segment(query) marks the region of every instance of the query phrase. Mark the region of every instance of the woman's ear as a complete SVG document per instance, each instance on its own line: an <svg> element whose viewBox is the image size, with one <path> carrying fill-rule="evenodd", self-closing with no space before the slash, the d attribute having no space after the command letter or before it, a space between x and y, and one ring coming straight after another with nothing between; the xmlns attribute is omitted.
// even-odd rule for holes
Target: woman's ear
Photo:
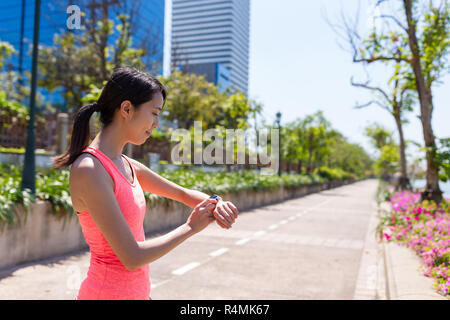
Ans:
<svg viewBox="0 0 450 320"><path fill-rule="evenodd" d="M129 100L124 100L121 104L120 109L120 113L123 117L127 118L130 117L133 109L133 106Z"/></svg>

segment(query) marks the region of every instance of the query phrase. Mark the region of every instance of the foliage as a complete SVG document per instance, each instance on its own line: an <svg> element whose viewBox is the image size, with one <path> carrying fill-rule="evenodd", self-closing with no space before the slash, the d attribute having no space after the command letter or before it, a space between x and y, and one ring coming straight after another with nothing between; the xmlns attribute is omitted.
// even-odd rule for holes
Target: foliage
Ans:
<svg viewBox="0 0 450 320"><path fill-rule="evenodd" d="M398 171L400 158L398 150L398 146L393 143L386 145L382 147L380 157L376 160L374 164L375 174L380 175L387 175L385 174L391 175Z"/></svg>
<svg viewBox="0 0 450 320"><path fill-rule="evenodd" d="M440 293L444 295L449 295L450 283L450 203L447 201L442 201L438 206L435 202L427 200L420 202L420 194L407 191L403 191L392 194L390 201L390 208L381 218L379 230L383 232L384 238L388 241L395 241L412 249L418 254L421 260L421 265L425 276L434 278L434 288Z"/></svg>
<svg viewBox="0 0 450 320"><path fill-rule="evenodd" d="M16 51L13 46L9 43L8 42L0 41L0 69L1 71L4 67L7 59L11 57L12 55L16 53Z"/></svg>
<svg viewBox="0 0 450 320"><path fill-rule="evenodd" d="M439 142L440 146L439 144L436 154L436 164L439 169L440 167L440 180L445 182L449 180L450 178L450 138L446 138L444 139L440 139Z"/></svg>
<svg viewBox="0 0 450 320"><path fill-rule="evenodd" d="M346 172L352 173L359 177L366 177L372 174L372 160L364 149L360 145L348 142L341 134L334 136L335 141L331 147L329 156L326 162L328 167L333 168L339 168Z"/></svg>
<svg viewBox="0 0 450 320"><path fill-rule="evenodd" d="M388 182L385 181L380 179L379 182L376 195L376 199L378 204L390 200L395 190L396 189L392 186L388 185Z"/></svg>
<svg viewBox="0 0 450 320"><path fill-rule="evenodd" d="M345 171L339 168L330 168L323 166L322 166L318 169L317 173L322 177L329 181L336 180L340 180L355 179L356 175Z"/></svg>
<svg viewBox="0 0 450 320"><path fill-rule="evenodd" d="M257 112L258 108L240 91L230 89L220 92L218 86L205 80L205 75L188 74L178 71L173 71L170 76L159 79L164 83L168 90L168 95L162 116L165 120L177 122L179 128L189 129L193 127L195 121L202 121L203 129L220 127L230 129L245 129L249 127L248 122L248 118L253 112Z"/></svg>
<svg viewBox="0 0 450 320"><path fill-rule="evenodd" d="M376 1L376 7L384 12L375 18L382 19L379 29L375 23L367 38L359 35L356 26L352 29L345 20L345 28L353 54L353 61L357 63L370 64L378 62L393 68L402 68L405 72L395 72L394 81L399 80L405 75L411 85L410 89L416 90L420 107L420 116L423 132L427 162L427 190L422 195L426 198L440 200L438 169L435 165L435 140L431 122L433 109L433 90L445 74L449 72L448 56L450 45L450 14L448 1L403 0L398 2ZM405 166L403 161L403 171Z"/></svg>
<svg viewBox="0 0 450 320"><path fill-rule="evenodd" d="M25 153L25 149L24 147L18 148L12 148L0 147L0 152L9 153L23 154ZM45 150L41 149L36 149L35 152L35 154L47 154L49 153Z"/></svg>
<svg viewBox="0 0 450 320"><path fill-rule="evenodd" d="M21 174L18 167L0 164L0 171L3 173L0 176L0 227L3 228L7 225L10 225L20 223L17 204L21 204L24 208L25 218L26 219L31 204L34 200L30 192L31 190L26 189L22 191L20 190Z"/></svg>
<svg viewBox="0 0 450 320"><path fill-rule="evenodd" d="M69 192L69 181L70 169L65 169L39 168L36 179L36 200L27 190L20 192L21 173L20 168L13 165L0 165L2 176L0 176L0 226L11 225L18 222L18 217L16 209L16 204L21 204L28 208L33 201L38 200L48 201L51 205L53 213L65 219L70 219L74 212ZM305 185L325 182L330 180L314 173L310 176L295 174L271 175L263 175L256 171L246 170L247 171L216 172L210 173L182 168L175 171L164 171L158 172L161 176L186 188L198 190L207 193L222 194L247 190L259 191L264 190L272 190L282 186L288 188L294 188ZM162 203L168 203L172 200L156 195L144 192L146 198L152 206L157 202Z"/></svg>
<svg viewBox="0 0 450 320"><path fill-rule="evenodd" d="M74 213L69 192L69 180L70 170L68 169L58 170L48 169L37 173L36 184L38 186L36 190L36 197L40 200L51 202L53 212L58 216L66 216L65 213Z"/></svg>
<svg viewBox="0 0 450 320"><path fill-rule="evenodd" d="M137 67L141 69L145 68L142 58L146 52L142 49L133 48L130 30L130 21L128 15L119 15L116 23L110 19L103 18L97 21L87 18L86 23L88 30L78 35L68 31L55 35L52 46L43 47L39 52L39 65L40 75L38 83L40 87L53 91L62 88L64 97L70 110L75 110L80 107L83 101L83 96L100 92L97 92L114 68L125 65ZM88 96L87 101L93 97Z"/></svg>
<svg viewBox="0 0 450 320"><path fill-rule="evenodd" d="M306 167L306 172L312 173L313 169L326 165L331 168L348 172L361 177L365 176L371 165L371 160L363 148L358 145L349 143L343 135L332 128L329 122L324 118L323 113L319 111L312 115L308 115L304 118L298 118L288 123L282 127L281 134L281 158L286 161L299 164ZM299 169L298 172L304 171Z"/></svg>
<svg viewBox="0 0 450 320"><path fill-rule="evenodd" d="M5 91L0 90L0 116L14 116L22 120L28 120L28 108L18 102L7 99Z"/></svg>
<svg viewBox="0 0 450 320"><path fill-rule="evenodd" d="M379 124L375 123L370 126L366 127L366 136L368 136L373 146L379 150L379 156L374 163L375 174L379 175L386 179L391 175L395 173L398 170L400 163L399 147L393 142L392 133L383 126Z"/></svg>

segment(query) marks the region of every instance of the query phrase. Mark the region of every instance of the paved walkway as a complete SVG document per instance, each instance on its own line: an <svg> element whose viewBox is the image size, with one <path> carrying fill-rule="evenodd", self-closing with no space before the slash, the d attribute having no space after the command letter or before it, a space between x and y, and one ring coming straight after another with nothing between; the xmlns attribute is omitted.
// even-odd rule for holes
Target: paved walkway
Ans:
<svg viewBox="0 0 450 320"><path fill-rule="evenodd" d="M377 180L366 180L357 183L241 213L235 225L229 230L223 230L214 224L186 241L165 256L150 265L152 288L151 295L153 299L344 299L378 299L376 284L379 273L375 257L377 253L373 244L373 218L376 211L375 195ZM0 273L0 299L75 299L79 285L86 275L89 262L89 252L83 252L78 254L31 264Z"/></svg>

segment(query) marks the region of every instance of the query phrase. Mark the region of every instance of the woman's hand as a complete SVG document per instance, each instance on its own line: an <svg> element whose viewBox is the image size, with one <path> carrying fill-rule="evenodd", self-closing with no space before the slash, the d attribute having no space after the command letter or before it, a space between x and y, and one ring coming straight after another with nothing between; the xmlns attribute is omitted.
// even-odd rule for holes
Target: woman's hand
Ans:
<svg viewBox="0 0 450 320"><path fill-rule="evenodd" d="M188 219L186 223L191 229L195 233L199 232L208 226L211 222L215 220L214 216L213 216L212 212L216 206L218 200L208 198L198 204L194 209Z"/></svg>
<svg viewBox="0 0 450 320"><path fill-rule="evenodd" d="M235 218L236 220L238 216L238 210L234 204L232 202L228 201L219 200L215 207L214 212L213 210L213 215L216 220L218 225L225 229L229 229L235 222Z"/></svg>

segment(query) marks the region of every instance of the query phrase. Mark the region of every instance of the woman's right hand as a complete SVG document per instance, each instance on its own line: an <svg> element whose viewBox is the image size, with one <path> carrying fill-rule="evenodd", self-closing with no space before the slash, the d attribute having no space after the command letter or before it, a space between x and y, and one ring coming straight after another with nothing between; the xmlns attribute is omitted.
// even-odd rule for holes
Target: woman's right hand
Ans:
<svg viewBox="0 0 450 320"><path fill-rule="evenodd" d="M186 223L191 229L195 233L199 232L208 226L211 222L215 221L213 214L213 210L214 210L218 200L208 198L198 204L194 209L188 218Z"/></svg>

